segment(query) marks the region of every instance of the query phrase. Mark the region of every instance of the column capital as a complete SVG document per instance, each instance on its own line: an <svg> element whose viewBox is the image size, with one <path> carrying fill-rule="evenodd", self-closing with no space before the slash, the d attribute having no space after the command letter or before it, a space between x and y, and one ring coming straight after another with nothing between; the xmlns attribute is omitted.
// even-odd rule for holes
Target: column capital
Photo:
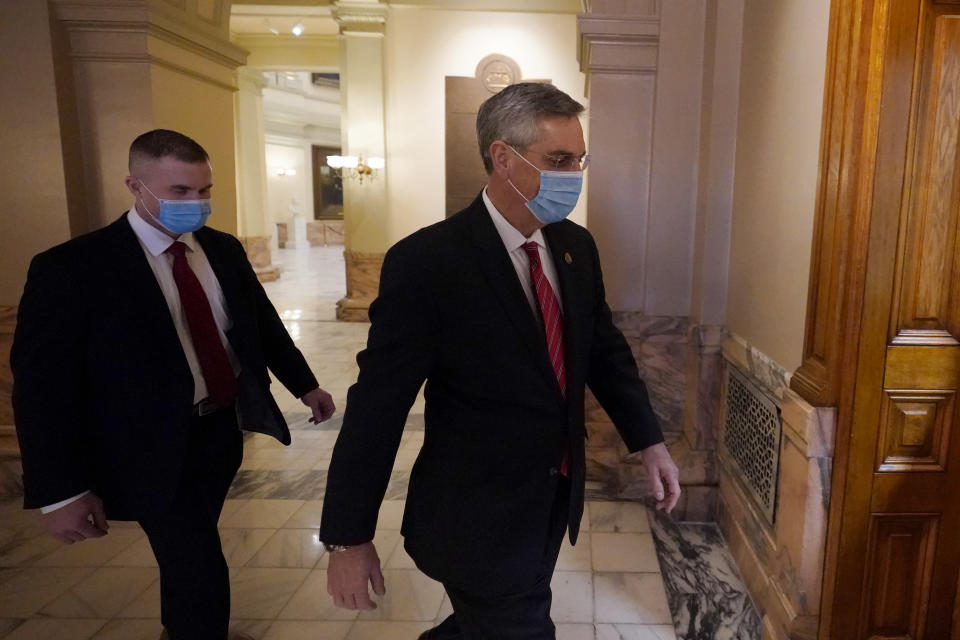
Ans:
<svg viewBox="0 0 960 640"><path fill-rule="evenodd" d="M602 0L594 0L587 4L587 12L577 15L578 41L578 58L581 70L588 75L592 73L639 74L652 74L656 73L660 26L659 5L653 0L645 7L626 9L615 3L608 8Z"/></svg>
<svg viewBox="0 0 960 640"><path fill-rule="evenodd" d="M104 61L143 61L182 65L178 51L184 51L231 70L246 63L247 52L229 41L229 13L213 12L209 15L194 6L192 11L154 0L107 1L95 3L82 0L52 0L51 5L55 17L66 30L70 38L71 58ZM200 74L219 76L218 72Z"/></svg>
<svg viewBox="0 0 960 640"><path fill-rule="evenodd" d="M341 34L356 33L383 35L386 26L388 6L376 0L338 0L331 9L332 16L339 26Z"/></svg>
<svg viewBox="0 0 960 640"><path fill-rule="evenodd" d="M238 88L242 91L248 88L252 88L252 92L262 96L262 89L268 84L263 76L263 72L258 68L247 66L241 66L236 69L236 73L238 81Z"/></svg>

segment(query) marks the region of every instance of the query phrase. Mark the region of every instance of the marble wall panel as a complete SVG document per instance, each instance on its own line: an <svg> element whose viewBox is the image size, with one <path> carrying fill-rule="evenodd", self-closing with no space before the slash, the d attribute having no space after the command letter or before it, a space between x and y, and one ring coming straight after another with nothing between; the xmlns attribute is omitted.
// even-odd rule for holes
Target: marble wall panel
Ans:
<svg viewBox="0 0 960 640"><path fill-rule="evenodd" d="M720 407L723 373L722 345L726 335L723 326L714 326L694 325L689 328L687 358L687 382L683 430L694 449L715 450L717 436L719 432Z"/></svg>
<svg viewBox="0 0 960 640"><path fill-rule="evenodd" d="M717 506L716 484L718 476L714 448L719 410L719 398L722 376L721 348L723 332L721 327L690 327L686 318L646 316L640 313L616 312L613 320L623 333L637 361L640 374L646 383L654 410L660 420L668 448L679 468L683 493L673 516L681 520L715 521ZM586 402L588 464L596 492L605 492L605 497L618 500L642 500L650 493L647 474L639 455L629 456L609 418L592 395L588 393Z"/></svg>
<svg viewBox="0 0 960 640"><path fill-rule="evenodd" d="M6 458L0 457L0 501L7 501L21 498L23 496L22 473L22 467L19 458Z"/></svg>
<svg viewBox="0 0 960 640"><path fill-rule="evenodd" d="M686 354L688 339L687 319L682 317L647 316L637 312L614 312L613 318L616 325L624 334L637 362L640 375L647 386L653 408L665 432L676 432L682 430L687 379ZM588 394L586 409L587 420L595 422L609 422L609 418L592 396Z"/></svg>
<svg viewBox="0 0 960 640"><path fill-rule="evenodd" d="M787 370L751 344L736 334L729 334L723 345L723 353L725 357L751 376L756 381L777 397L782 397L784 390L789 389L791 374Z"/></svg>
<svg viewBox="0 0 960 640"><path fill-rule="evenodd" d="M835 409L813 407L788 388L789 376L778 365L736 336L724 342L724 354L729 364L749 373L755 382L777 397L783 423L778 476L778 495L774 524L768 523L743 487L741 474L723 450L719 451L720 485L719 519L721 528L736 558L750 590L764 618L765 637L781 640L796 637L814 637L818 625L835 427Z"/></svg>
<svg viewBox="0 0 960 640"><path fill-rule="evenodd" d="M14 425L11 399L13 381L10 366L10 350L12 345L16 321L17 307L0 307L0 425Z"/></svg>

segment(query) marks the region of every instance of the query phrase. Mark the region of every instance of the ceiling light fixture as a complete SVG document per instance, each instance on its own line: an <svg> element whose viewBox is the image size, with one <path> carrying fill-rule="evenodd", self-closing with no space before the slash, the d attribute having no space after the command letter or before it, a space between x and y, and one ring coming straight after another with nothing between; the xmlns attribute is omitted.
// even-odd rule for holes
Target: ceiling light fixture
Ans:
<svg viewBox="0 0 960 640"><path fill-rule="evenodd" d="M290 29L293 35L298 37L302 35L305 29L305 28L302 22L298 22Z"/></svg>

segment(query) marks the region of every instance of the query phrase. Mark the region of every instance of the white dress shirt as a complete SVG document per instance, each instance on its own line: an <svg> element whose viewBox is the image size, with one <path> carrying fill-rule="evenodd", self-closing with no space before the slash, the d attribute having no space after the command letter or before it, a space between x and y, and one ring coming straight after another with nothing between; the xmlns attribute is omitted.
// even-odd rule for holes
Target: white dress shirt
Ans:
<svg viewBox="0 0 960 640"><path fill-rule="evenodd" d="M553 290L562 311L563 305L560 293L558 278L552 255L541 230L536 230L528 239L506 220L493 204L484 188L482 195L482 199L515 268L522 287L532 311L537 318L541 318L541 311L531 279L529 258L523 246L526 242L533 241L537 243L541 263L544 274Z"/></svg>
<svg viewBox="0 0 960 640"><path fill-rule="evenodd" d="M144 221L133 206L127 218L140 243L149 264L163 293L194 380L194 405L208 396L206 386L172 270L173 256L164 252L175 242L173 238ZM220 337L236 376L241 368L225 334L232 326L221 287L202 248L191 233L184 233L177 239L187 245L186 259L200 283L209 302Z"/></svg>
<svg viewBox="0 0 960 640"><path fill-rule="evenodd" d="M172 270L173 255L163 253L175 240L142 219L134 206L128 211L127 219L141 246L165 298L194 381L194 404L198 403L208 396L206 385L193 343ZM203 250L191 233L184 233L177 239L187 246L186 257L189 265L198 279L210 304L218 332L236 376L240 370L239 363L225 335L232 325L221 287ZM65 506L86 495L89 490L65 500L42 508L41 512L46 514Z"/></svg>

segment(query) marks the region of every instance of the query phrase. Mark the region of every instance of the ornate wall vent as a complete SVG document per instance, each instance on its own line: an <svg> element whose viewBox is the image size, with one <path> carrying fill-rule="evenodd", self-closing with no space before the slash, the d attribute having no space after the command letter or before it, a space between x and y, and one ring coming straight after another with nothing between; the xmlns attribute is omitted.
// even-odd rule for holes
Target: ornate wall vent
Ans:
<svg viewBox="0 0 960 640"><path fill-rule="evenodd" d="M777 486L779 474L779 456L782 425L779 408L776 402L733 366L727 365L727 387L723 444L727 454L738 470L742 483L749 491L770 524L774 524Z"/></svg>

